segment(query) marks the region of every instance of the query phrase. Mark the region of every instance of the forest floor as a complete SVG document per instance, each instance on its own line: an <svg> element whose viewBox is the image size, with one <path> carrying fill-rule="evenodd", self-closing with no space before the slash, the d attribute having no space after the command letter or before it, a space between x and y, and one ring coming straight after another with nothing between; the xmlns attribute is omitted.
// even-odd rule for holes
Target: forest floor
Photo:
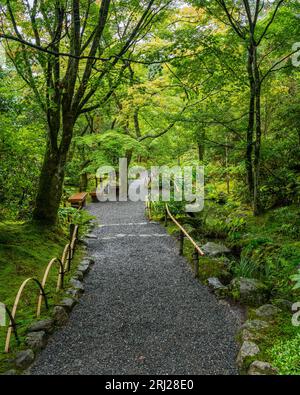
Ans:
<svg viewBox="0 0 300 395"><path fill-rule="evenodd" d="M200 246L208 241L224 244L231 249L232 253L226 261L221 257L214 259L207 257L200 258L199 265L199 274L201 282L206 284L209 277L217 277L226 285L235 277L254 278L264 283L269 291L269 302L278 306L285 306L270 328L258 342L261 351L259 356L261 360L267 361L277 368L280 374L300 374L300 327L292 324L292 309L287 307L300 301L300 291L292 291L293 283L290 277L295 274L300 264L300 208L296 205L275 208L267 211L258 217L254 217L248 207L240 205L231 201L219 203L206 201L205 210L192 219L182 216L180 220ZM192 260L192 249L189 242L184 244L184 253L188 260ZM168 223L168 232L174 236L178 235L178 228L172 223ZM248 319L253 319L254 315L253 307L244 306ZM230 299L231 301L239 304L239 300Z"/></svg>
<svg viewBox="0 0 300 395"><path fill-rule="evenodd" d="M125 203L90 204L87 209L96 216L100 226L95 229L97 240L89 239L90 250L97 262L86 283L87 293L74 311L69 325L58 332L41 357L42 365L35 373L48 372L54 367L55 352L59 354L58 364L62 365L64 359L76 361L73 372L85 371L80 349L96 336L97 344L106 351L96 365L97 349L89 351L89 362L93 361L95 372L114 372L112 366L121 372L164 372L158 368L167 360L166 368L168 372L236 373L234 359L237 350L236 331L241 319L235 308L230 309L218 302L205 286L194 280L188 264L192 251L190 243L184 242L184 258L179 256L175 238L179 230L172 223L168 223L167 232L157 223L145 220L143 204ZM184 215L180 220L200 245L210 241L220 242L231 248L233 253L229 264L224 265L223 259L201 258L199 264L201 282L205 284L208 277L216 276L225 282L236 276L256 278L266 283L270 291L270 302L275 303L281 299L296 302L300 300L299 293L293 292L290 277L298 268L300 261L300 244L299 240L300 218L299 206L290 206L273 209L258 217L253 217L248 207L234 206L230 200L227 204L207 203L204 212L190 222ZM39 228L30 223L16 222L0 223L0 301L11 308L16 294L23 280L32 276L41 279L47 263L53 256L60 256L68 239L66 228L54 232ZM291 323L291 311L283 311L259 343L261 351L260 357L278 367L281 374L300 374L300 329ZM17 317L21 341L29 324L35 319L35 299L38 291L34 287L25 292ZM16 351L20 349L12 338L12 354L8 355L0 352L0 373L8 369ZM48 290L54 290L58 272L54 269L50 274ZM0 348L4 350L5 328L0 326ZM54 293L50 298L51 307L63 295ZM71 357L65 354L65 349L58 346L62 341L67 342ZM83 252L79 249L75 255L74 268L81 259ZM208 354L212 357L203 364L203 356ZM249 307L247 317L253 316ZM43 317L47 317L47 312L43 310ZM155 220L163 217L157 214Z"/></svg>
<svg viewBox="0 0 300 395"><path fill-rule="evenodd" d="M85 283L86 291L80 302L74 309L68 325L54 334L47 347L38 358L35 365L31 370L31 374L237 374L235 359L238 350L235 335L241 320L239 313L218 301L204 286L194 279L189 265L184 257L179 256L178 247L175 241L160 224L146 221L143 203L122 202L110 203L90 204L89 211L98 218L99 224L94 230L95 238L89 239L89 254L95 258L95 264Z"/></svg>
<svg viewBox="0 0 300 395"><path fill-rule="evenodd" d="M63 228L53 231L33 225L33 223L21 222L4 222L0 223L0 302L4 304L11 310L13 306L17 292L23 281L30 277L34 277L41 281L48 262L55 257L61 257L64 248L68 241L67 233ZM39 291L37 286L33 283L25 289L18 308L16 319L18 334L21 342L20 346L17 345L14 337L12 335L11 346L11 354L4 354L4 350L7 327L0 327L0 372L3 372L10 368L10 361L13 360L15 353L24 347L24 338L27 329L36 319L36 302ZM64 291L55 292L57 279L58 270L55 266L50 272L45 292L49 293L48 299L49 307L49 311L42 309L41 318L47 318L52 308L62 297ZM65 277L66 282L70 278L81 259L83 252L79 247L74 255L73 268Z"/></svg>

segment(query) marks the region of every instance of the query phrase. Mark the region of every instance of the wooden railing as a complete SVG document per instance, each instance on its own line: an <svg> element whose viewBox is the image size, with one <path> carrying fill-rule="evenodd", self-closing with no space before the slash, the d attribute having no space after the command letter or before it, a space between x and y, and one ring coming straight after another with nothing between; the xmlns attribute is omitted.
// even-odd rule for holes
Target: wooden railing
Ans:
<svg viewBox="0 0 300 395"><path fill-rule="evenodd" d="M10 321L6 336L5 349L5 353L8 353L10 349L11 336L13 332L18 342L16 315L19 303L24 290L29 283L35 283L38 287L40 292L39 293L36 316L40 318L42 302L44 298L46 310L49 308L45 288L48 277L51 269L54 264L58 264L59 269L56 290L57 292L63 288L64 284L64 275L69 272L71 268L71 262L75 251L78 238L78 226L70 225L70 242L65 246L61 260L56 257L50 260L45 270L43 277L42 282L35 278L27 278L21 285L16 296L12 311L11 312L6 306L6 311L9 316Z"/></svg>
<svg viewBox="0 0 300 395"><path fill-rule="evenodd" d="M199 257L206 255L193 239L186 230L176 219L172 214L167 203L165 205L165 216L164 218L165 226L167 226L168 216L172 220L174 224L178 227L180 231L179 240L179 252L182 256L184 252L184 238L186 237L190 242L193 245L194 249L192 256L194 267L194 275L196 279L199 274ZM153 218L152 217L152 202L148 199L146 202L146 207L148 214L149 219Z"/></svg>
<svg viewBox="0 0 300 395"><path fill-rule="evenodd" d="M184 240L184 236L185 237L190 241L194 248L194 253L193 251L192 257L194 265L194 274L195 278L197 278L199 274L199 256L203 256L205 255L203 251L202 250L188 233L184 228L175 218L171 213L167 203L165 206L165 224L167 224L167 220L169 216L170 218L180 230L179 243L180 241L180 255L183 255Z"/></svg>

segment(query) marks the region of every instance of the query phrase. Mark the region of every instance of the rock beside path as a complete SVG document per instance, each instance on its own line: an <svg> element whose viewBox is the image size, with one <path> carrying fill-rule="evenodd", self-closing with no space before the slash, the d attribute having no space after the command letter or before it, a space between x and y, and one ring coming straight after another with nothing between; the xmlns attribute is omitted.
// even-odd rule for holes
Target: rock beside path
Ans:
<svg viewBox="0 0 300 395"><path fill-rule="evenodd" d="M45 348L45 347L47 343L47 337L45 332L43 331L39 331L37 332L32 332L28 333L25 339L25 341L26 345L30 347L33 351L39 351Z"/></svg>
<svg viewBox="0 0 300 395"><path fill-rule="evenodd" d="M41 320L34 323L29 327L28 332L37 332L42 331L48 333L46 334L50 334L53 333L55 325L54 320L52 319L44 319L46 320Z"/></svg>
<svg viewBox="0 0 300 395"><path fill-rule="evenodd" d="M21 370L28 368L33 362L35 358L34 352L30 349L22 351L21 351L16 355L15 364L18 369L23 369Z"/></svg>
<svg viewBox="0 0 300 395"><path fill-rule="evenodd" d="M269 328L270 324L268 322L261 320L256 319L254 320L248 320L243 324L241 328L244 329L246 329L252 331L261 331L266 329Z"/></svg>
<svg viewBox="0 0 300 395"><path fill-rule="evenodd" d="M276 375L278 374L278 370L271 365L270 363L261 361L255 361L251 363L251 364L248 371L248 375Z"/></svg>
<svg viewBox="0 0 300 395"><path fill-rule="evenodd" d="M273 305L269 304L265 304L256 309L254 312L257 317L267 320L271 320L273 319L280 314L281 311L282 310L277 307Z"/></svg>
<svg viewBox="0 0 300 395"><path fill-rule="evenodd" d="M255 279L241 277L237 277L232 280L229 286L229 290L233 298L244 304L251 306L258 306L264 304L268 299L268 290L266 286L261 282Z"/></svg>
<svg viewBox="0 0 300 395"><path fill-rule="evenodd" d="M224 255L225 255L231 252L225 245L212 242L209 242L207 243L201 247L203 251L207 256L212 257L218 257Z"/></svg>
<svg viewBox="0 0 300 395"><path fill-rule="evenodd" d="M57 326L61 326L65 325L68 321L69 320L69 316L67 313L65 308L61 306L55 306L53 310L53 317L55 322Z"/></svg>
<svg viewBox="0 0 300 395"><path fill-rule="evenodd" d="M259 347L254 342L248 341L244 341L238 354L237 359L236 361L238 366L240 369L244 368L247 363L247 359L255 356L260 352Z"/></svg>
<svg viewBox="0 0 300 395"><path fill-rule="evenodd" d="M76 290L82 293L83 293L85 289L84 290L84 286L81 281L78 280L74 278L73 277L70 281L70 285Z"/></svg>
<svg viewBox="0 0 300 395"><path fill-rule="evenodd" d="M64 307L67 311L71 312L74 307L78 302L76 299L72 298L65 298L60 302L60 306Z"/></svg>
<svg viewBox="0 0 300 395"><path fill-rule="evenodd" d="M215 293L217 297L223 297L225 296L227 291L227 287L222 284L220 280L216 277L211 277L207 279L207 281L208 287Z"/></svg>

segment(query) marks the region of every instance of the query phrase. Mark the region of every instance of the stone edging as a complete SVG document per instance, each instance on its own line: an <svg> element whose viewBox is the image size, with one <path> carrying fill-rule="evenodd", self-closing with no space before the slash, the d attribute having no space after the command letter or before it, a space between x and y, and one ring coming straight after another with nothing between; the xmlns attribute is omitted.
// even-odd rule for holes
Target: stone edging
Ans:
<svg viewBox="0 0 300 395"><path fill-rule="evenodd" d="M70 279L69 283L70 287L65 292L67 296L61 300L61 302L55 306L52 312L52 318L49 318L34 322L28 329L25 342L28 347L27 349L18 352L13 362L16 369L11 369L1 375L30 374L29 370L31 365L33 364L39 352L46 347L49 337L54 333L56 329L62 327L68 322L71 311L78 302L84 291L83 280L90 270L92 265L95 263L93 259L89 257L85 257L80 263L74 276Z"/></svg>

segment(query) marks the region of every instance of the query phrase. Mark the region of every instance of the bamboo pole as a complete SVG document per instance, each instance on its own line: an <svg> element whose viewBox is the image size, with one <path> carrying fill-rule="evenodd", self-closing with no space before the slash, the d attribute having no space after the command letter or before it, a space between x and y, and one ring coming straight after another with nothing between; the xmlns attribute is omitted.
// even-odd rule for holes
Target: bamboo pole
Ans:
<svg viewBox="0 0 300 395"><path fill-rule="evenodd" d="M48 305L46 295L42 286L38 280L34 278L30 278L26 279L21 285L18 291L11 314L12 317L15 321L15 318L19 302L23 292L27 284L31 281L33 281L37 283L44 298L46 306L48 309ZM5 352L7 353L9 352L11 335L12 331L12 324L13 324L10 320L10 325L8 329L6 338L5 347Z"/></svg>
<svg viewBox="0 0 300 395"><path fill-rule="evenodd" d="M166 211L169 216L174 223L178 226L183 233L189 240L193 245L201 257L205 255L203 251L201 249L187 232L182 226L173 216L170 212L168 205L166 203Z"/></svg>

